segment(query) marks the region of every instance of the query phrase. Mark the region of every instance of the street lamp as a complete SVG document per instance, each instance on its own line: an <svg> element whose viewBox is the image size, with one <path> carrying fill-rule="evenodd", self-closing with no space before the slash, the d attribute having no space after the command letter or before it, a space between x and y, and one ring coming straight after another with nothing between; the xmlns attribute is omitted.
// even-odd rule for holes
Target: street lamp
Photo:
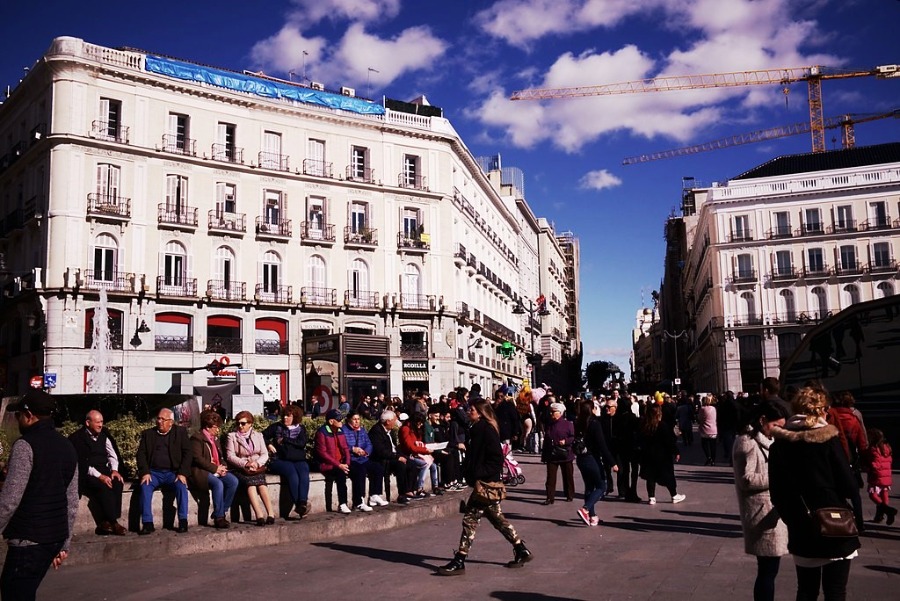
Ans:
<svg viewBox="0 0 900 601"><path fill-rule="evenodd" d="M532 386L538 386L538 369L542 360L542 355L535 353L534 340L534 329L532 320L535 315L542 317L551 314L546 308L546 304L542 294L537 305L531 299L527 299L528 307L524 305L520 298L512 311L513 314L520 315L528 314L529 318L528 330L530 335L530 355L527 360L532 366Z"/></svg>
<svg viewBox="0 0 900 601"><path fill-rule="evenodd" d="M668 331L663 331L663 333L666 337L671 338L675 341L674 345L675 359L675 376L673 384L673 393L677 393L679 389L677 389L679 378L678 344L678 339L682 336L686 334L686 330L676 333L672 333Z"/></svg>

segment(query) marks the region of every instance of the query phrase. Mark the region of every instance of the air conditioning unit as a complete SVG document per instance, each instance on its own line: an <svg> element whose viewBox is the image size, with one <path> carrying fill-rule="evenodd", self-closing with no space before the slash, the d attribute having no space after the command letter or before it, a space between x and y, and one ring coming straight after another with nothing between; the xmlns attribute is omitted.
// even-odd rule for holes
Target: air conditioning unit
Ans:
<svg viewBox="0 0 900 601"><path fill-rule="evenodd" d="M315 90L324 91L325 88L323 83L314 81L310 81L309 86L311 89Z"/></svg>
<svg viewBox="0 0 900 601"><path fill-rule="evenodd" d="M355 88L343 87L343 85L340 89L340 93L345 96L351 97L355 97Z"/></svg>

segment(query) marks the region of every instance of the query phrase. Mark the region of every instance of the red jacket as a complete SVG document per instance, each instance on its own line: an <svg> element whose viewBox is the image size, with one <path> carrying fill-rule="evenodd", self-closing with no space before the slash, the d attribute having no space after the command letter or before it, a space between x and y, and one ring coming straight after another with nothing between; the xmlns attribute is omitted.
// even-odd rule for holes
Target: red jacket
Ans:
<svg viewBox="0 0 900 601"><path fill-rule="evenodd" d="M320 462L320 470L324 473L334 469L338 469L340 464L344 464L349 465L351 460L349 448L344 433L339 428L335 433L329 425L324 425L316 432L315 439L315 453Z"/></svg>
<svg viewBox="0 0 900 601"><path fill-rule="evenodd" d="M420 454L429 454L429 451L422 440L413 429L408 424L401 427L399 433L399 441L402 453L407 455L415 453Z"/></svg>
<svg viewBox="0 0 900 601"><path fill-rule="evenodd" d="M868 485L872 486L887 487L892 486L892 451L889 444L884 443L885 452L883 453L875 446L869 448L865 456L868 476Z"/></svg>
<svg viewBox="0 0 900 601"><path fill-rule="evenodd" d="M862 457L868 447L866 436L858 419L851 408L847 407L831 407L828 412L828 422L833 424L838 428L842 445L849 459L852 463L855 457ZM851 449L856 452L851 454Z"/></svg>

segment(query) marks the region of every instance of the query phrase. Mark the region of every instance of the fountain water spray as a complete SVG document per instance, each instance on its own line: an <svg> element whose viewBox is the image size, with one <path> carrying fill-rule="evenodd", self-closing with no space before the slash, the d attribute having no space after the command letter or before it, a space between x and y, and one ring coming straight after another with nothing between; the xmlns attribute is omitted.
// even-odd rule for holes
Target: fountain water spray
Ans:
<svg viewBox="0 0 900 601"><path fill-rule="evenodd" d="M90 351L90 361L88 379L86 388L88 393L118 393L118 375L115 370L110 367L110 357L112 348L110 331L107 293L105 288L100 288L99 303L94 312L92 327L93 333Z"/></svg>

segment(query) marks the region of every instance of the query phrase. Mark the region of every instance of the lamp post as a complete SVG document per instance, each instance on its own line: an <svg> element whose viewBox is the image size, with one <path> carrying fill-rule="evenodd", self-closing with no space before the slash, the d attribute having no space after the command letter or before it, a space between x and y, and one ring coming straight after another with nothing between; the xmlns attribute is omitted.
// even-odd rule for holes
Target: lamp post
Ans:
<svg viewBox="0 0 900 601"><path fill-rule="evenodd" d="M546 307L545 303L539 303L535 304L531 299L527 299L528 304L527 308L520 299L512 311L513 314L520 315L528 314L529 318L528 330L530 335L530 354L527 361L532 365L532 387L538 386L538 369L542 360L542 355L536 354L534 344L534 329L532 320L535 315L542 317L550 314Z"/></svg>
<svg viewBox="0 0 900 601"><path fill-rule="evenodd" d="M673 394L678 392L678 388L679 374L678 349L678 339L682 336L686 334L686 330L676 333L672 333L668 331L662 331L665 336L674 340L675 374L675 378L673 384Z"/></svg>

